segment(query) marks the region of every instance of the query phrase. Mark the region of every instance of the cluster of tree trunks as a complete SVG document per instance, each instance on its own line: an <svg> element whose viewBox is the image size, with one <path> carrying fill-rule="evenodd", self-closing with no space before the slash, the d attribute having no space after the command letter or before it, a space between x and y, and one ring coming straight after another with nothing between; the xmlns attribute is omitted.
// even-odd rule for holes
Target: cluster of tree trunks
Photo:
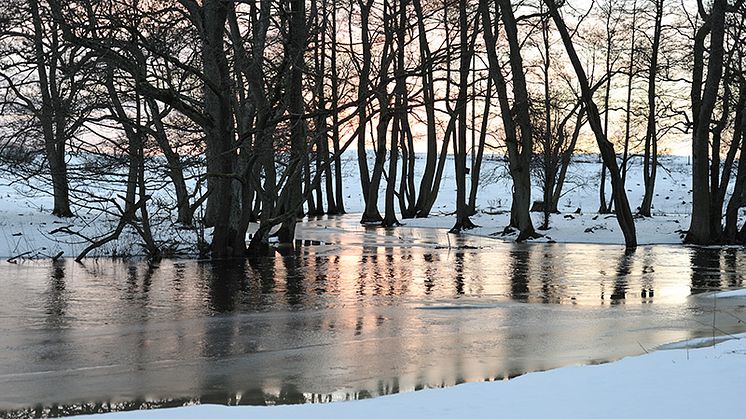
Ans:
<svg viewBox="0 0 746 419"><path fill-rule="evenodd" d="M599 213L614 211L628 248L638 245L632 211L626 192L627 170L635 147L633 121L637 113L645 128L641 138L644 196L637 213L648 218L653 215L660 138L666 133L660 113L670 111L659 95L665 51L664 0L633 1L630 10L606 1L595 19L605 25L599 78L579 54L577 28L568 27L560 2L549 0L518 6L507 0L491 0L424 3L420 0L359 0L345 5L329 0L262 0L246 3L223 0L179 0L170 6L121 1L11 0L7 15L29 15L29 23L0 16L0 28L9 40L2 73L7 108L29 117L42 142L43 157L54 198L53 215L71 217L74 202L68 165L72 143L78 150L103 150L102 156L118 155L121 168L100 170L100 178L116 173L124 186L120 197L103 199L119 212L122 224L92 246L116 239L126 225L134 227L151 256L161 252L152 227L153 154L161 157L157 170L170 184L174 199L170 206L181 225L213 227L209 253L216 259L271 254L273 236L284 247L292 246L299 217L345 213L342 154L354 143L364 208L361 223L394 228L402 219L430 216L441 188L447 161L453 157L456 194L454 234L474 227L482 166L489 137L502 136L512 188L509 225L520 241L539 236L530 216L532 173L537 173L542 191L543 229L548 229L563 192L572 158L585 127L591 128L602 162ZM743 40L743 1L714 0L710 7L699 1L691 48L692 221L685 242L700 244L746 241L746 227L738 227L738 211L746 202L746 165L739 164L746 155L746 86L739 40ZM627 74L621 159L612 140L612 94L616 74ZM644 82L646 96L636 104L634 84ZM426 147L422 164L415 154L418 137ZM252 221L260 224L247 246L247 232ZM540 57L538 66L524 64L527 54ZM606 203L606 176L611 183L611 203ZM574 74L564 72L565 56ZM107 138L106 130L117 131L117 138ZM618 37L625 24L629 37ZM382 215L378 195L383 191ZM25 126L15 132L32 132Z"/></svg>

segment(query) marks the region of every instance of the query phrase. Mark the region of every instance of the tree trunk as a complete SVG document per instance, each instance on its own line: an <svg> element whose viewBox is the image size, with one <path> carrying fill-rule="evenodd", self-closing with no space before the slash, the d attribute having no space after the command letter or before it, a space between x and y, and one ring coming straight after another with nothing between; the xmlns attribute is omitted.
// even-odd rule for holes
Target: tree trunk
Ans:
<svg viewBox="0 0 746 419"><path fill-rule="evenodd" d="M453 145L455 165L455 173L457 190L456 215L456 221L450 232L457 233L465 229L476 227L470 220L466 194L466 157L467 135L467 99L469 75L473 51L473 42L469 42L466 4L466 0L459 0L459 49L460 53L458 94L455 105L455 109L458 127L455 141Z"/></svg>
<svg viewBox="0 0 746 419"><path fill-rule="evenodd" d="M338 108L339 104L339 82L337 56L337 7L333 3L332 10L331 23L332 27L330 63L331 69L331 106L333 110L332 115L332 141L334 156L335 207L336 213L343 214L346 212L344 202L343 178L340 147L339 116L339 112Z"/></svg>
<svg viewBox="0 0 746 419"><path fill-rule="evenodd" d="M630 50L629 66L627 76L627 94L625 112L625 130L624 145L621 168L623 184L626 184L629 150L631 135L631 130L630 126L631 118L631 110L635 57L635 53L636 47L635 42L637 30L636 26L637 20L637 0L634 0L633 4L632 17ZM655 50L652 54L658 54Z"/></svg>
<svg viewBox="0 0 746 419"><path fill-rule="evenodd" d="M613 146L606 138L598 109L592 97L592 92L582 64L575 50L571 37L554 0L544 0L559 32L570 60L575 70L581 89L583 99L591 128L595 136L604 164L608 168L612 183L612 193L618 222L624 236L626 248L633 248L637 246L637 242L634 221L621 177Z"/></svg>
<svg viewBox="0 0 746 419"><path fill-rule="evenodd" d="M724 54L723 43L725 28L725 11L727 4L727 0L714 0L708 23L699 29L695 39L692 97L692 110L694 117L694 130L692 142L692 178L693 200L691 224L684 241L690 244L712 244L717 238L713 236L711 206L711 194L708 182L709 160L709 134L712 115L717 99L720 81L723 70L723 58ZM704 90L700 96L704 50L704 41L708 27L711 27L710 46L710 54L707 75Z"/></svg>
<svg viewBox="0 0 746 419"><path fill-rule="evenodd" d="M372 59L370 35L369 32L369 21L370 9L374 0L358 0L358 4L360 8L360 25L362 56L363 62L359 76L358 95L358 127L357 150L358 162L362 193L366 206L369 201L369 195L371 179L369 172L366 149L366 127L368 123L367 109L368 85L370 78L371 63ZM351 13L349 26L352 27ZM352 35L352 30L350 30L350 38ZM353 44L352 37L350 43Z"/></svg>
<svg viewBox="0 0 746 419"><path fill-rule="evenodd" d="M479 182L486 141L488 125L490 119L489 115L491 108L492 89L493 83L492 78L488 78L487 85L479 138L476 155L474 162L471 168L471 181L469 197L468 210L469 214L476 214L476 206L477 194L479 187Z"/></svg>
<svg viewBox="0 0 746 419"><path fill-rule="evenodd" d="M531 191L530 167L533 151L533 128L531 124L528 92L524 73L517 27L510 0L499 0L501 15L506 32L510 51L510 57L511 73L513 77L513 95L514 101L513 110L515 114L516 122L512 129L520 128L520 136L519 149L514 157L516 161L516 166L514 182L513 202L511 208L511 225L519 229L518 242L530 238L537 237L530 215Z"/></svg>
<svg viewBox="0 0 746 419"><path fill-rule="evenodd" d="M435 178L438 164L438 153L435 110L435 92L432 60L427 37L428 30L425 26L425 20L422 7L421 0L412 0L417 22L421 72L421 83L423 87L423 102L425 110L427 135L427 146L425 170L421 179L416 206L416 217L421 218L427 217L435 200L431 195L437 195L440 180ZM428 208L427 202L431 203Z"/></svg>
<svg viewBox="0 0 746 419"><path fill-rule="evenodd" d="M746 80L742 79L740 83L739 101L734 124L734 129L733 142L737 144L740 149L737 173L734 189L726 209L725 226L723 235L725 242L732 243L739 241L737 224L739 210L746 202Z"/></svg>
<svg viewBox="0 0 746 419"><path fill-rule="evenodd" d="M188 189L184 178L183 167L179 156L173 149L169 142L160 111L156 102L152 99L146 97L146 101L152 115L153 121L153 136L164 156L168 169L168 173L174 188L177 204L177 222L187 226L192 225L193 219L193 213L190 206Z"/></svg>
<svg viewBox="0 0 746 419"><path fill-rule="evenodd" d="M642 216L651 217L651 212L657 169L657 140L656 117L656 79L658 67L658 51L660 46L660 42L663 13L663 0L655 0L656 13L655 15L654 34L651 46L651 56L648 77L648 114L643 167L643 173L645 189L644 197L639 212Z"/></svg>
<svg viewBox="0 0 746 419"><path fill-rule="evenodd" d="M569 145L561 156L559 172L553 193L550 205L552 212L558 212L558 203L562 195L562 192L568 169L572 161L572 158L583 123L585 113L585 109L582 105L578 112L575 125Z"/></svg>
<svg viewBox="0 0 746 419"><path fill-rule="evenodd" d="M243 255L246 247L245 239L237 229L239 214L235 213L234 200L234 167L236 154L232 144L234 135L231 100L231 81L227 57L224 48L224 34L228 11L227 4L221 0L204 0L202 11L203 33L203 64L205 77L211 82L204 87L204 102L205 110L212 123L205 130L209 196L208 201L208 217L214 227L211 251L213 258L223 258Z"/></svg>
<svg viewBox="0 0 746 419"><path fill-rule="evenodd" d="M295 215L301 206L303 195L302 176L305 168L305 194L308 198L309 214L312 210L312 195L308 156L305 144L306 134L306 127L304 119L305 105L302 91L303 87L304 55L306 47L306 23L305 0L288 0L290 18L289 27L289 37L286 53L289 60L289 74L287 91L288 99L288 112L290 116L290 123L291 161L288 167L288 180L284 191L286 206L283 210L286 216L283 221L278 236L280 244L293 245L297 220Z"/></svg>
<svg viewBox="0 0 746 419"><path fill-rule="evenodd" d="M41 107L38 117L42 130L45 148L45 152L52 182L54 205L52 214L61 217L72 217L69 195L69 185L65 155L66 140L64 123L61 130L54 127L56 118L64 118L61 112L60 99L57 94L59 90L53 83L47 72L52 73L57 71L57 61L55 57L58 53L57 36L46 36L39 6L38 0L28 0L34 30L33 37L35 62L39 88L41 93ZM44 42L51 42L50 63L46 61L47 53L44 48Z"/></svg>

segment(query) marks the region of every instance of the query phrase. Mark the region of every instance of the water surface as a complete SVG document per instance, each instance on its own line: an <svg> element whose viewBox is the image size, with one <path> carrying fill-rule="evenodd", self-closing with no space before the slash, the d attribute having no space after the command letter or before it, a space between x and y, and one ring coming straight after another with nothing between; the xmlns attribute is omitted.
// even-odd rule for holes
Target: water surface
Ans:
<svg viewBox="0 0 746 419"><path fill-rule="evenodd" d="M618 246L505 243L479 237L449 238L443 231L403 227L391 230L360 228L352 217L305 222L298 235L305 240L292 255L243 262L217 263L166 260L156 263L102 259L77 264L69 260L0 265L0 416L52 416L76 413L202 403L245 404L307 403L362 398L471 381L499 380L530 372L569 365L604 362L654 349L658 345L690 338L746 331L744 299L717 300L696 296L707 291L744 286L745 253L738 249L709 249L668 246L642 247L631 253Z"/></svg>

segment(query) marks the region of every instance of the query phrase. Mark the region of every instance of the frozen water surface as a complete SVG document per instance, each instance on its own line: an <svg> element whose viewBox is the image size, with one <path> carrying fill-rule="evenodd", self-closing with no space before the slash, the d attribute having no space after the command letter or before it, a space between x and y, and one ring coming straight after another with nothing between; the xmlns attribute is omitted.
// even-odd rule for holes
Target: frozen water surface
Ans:
<svg viewBox="0 0 746 419"><path fill-rule="evenodd" d="M710 291L742 287L746 261L742 250L665 246L641 247L631 254L618 246L570 244L516 244L476 237L449 237L441 230L402 227L390 230L360 227L355 216L307 221L299 228L300 245L293 255L249 262L211 263L166 260L153 265L140 261L87 260L84 264L40 261L0 266L0 416L45 414L50 415L201 403L248 404L302 403L361 398L472 381L494 380L572 364L599 363L655 349L660 345L686 339L746 331L746 301L742 297L715 299L695 295Z"/></svg>

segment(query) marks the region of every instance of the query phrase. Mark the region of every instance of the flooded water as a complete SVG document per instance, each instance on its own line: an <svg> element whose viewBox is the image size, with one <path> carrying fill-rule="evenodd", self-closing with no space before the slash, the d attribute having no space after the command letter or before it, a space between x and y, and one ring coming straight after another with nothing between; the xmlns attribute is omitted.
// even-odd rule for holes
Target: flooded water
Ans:
<svg viewBox="0 0 746 419"><path fill-rule="evenodd" d="M409 228L364 230L351 217L305 223L298 235L305 240L294 254L249 262L214 263L166 260L153 265L140 261L87 260L84 264L42 261L0 265L0 416L54 416L78 413L202 403L245 404L307 403L362 398L471 381L499 380L534 371L576 364L604 362L652 350L661 344L690 338L746 331L744 299L716 300L695 295L708 291L744 286L746 253L738 249L705 249L667 246L641 247L631 254L616 246L505 243L484 238L450 238L442 231Z"/></svg>

